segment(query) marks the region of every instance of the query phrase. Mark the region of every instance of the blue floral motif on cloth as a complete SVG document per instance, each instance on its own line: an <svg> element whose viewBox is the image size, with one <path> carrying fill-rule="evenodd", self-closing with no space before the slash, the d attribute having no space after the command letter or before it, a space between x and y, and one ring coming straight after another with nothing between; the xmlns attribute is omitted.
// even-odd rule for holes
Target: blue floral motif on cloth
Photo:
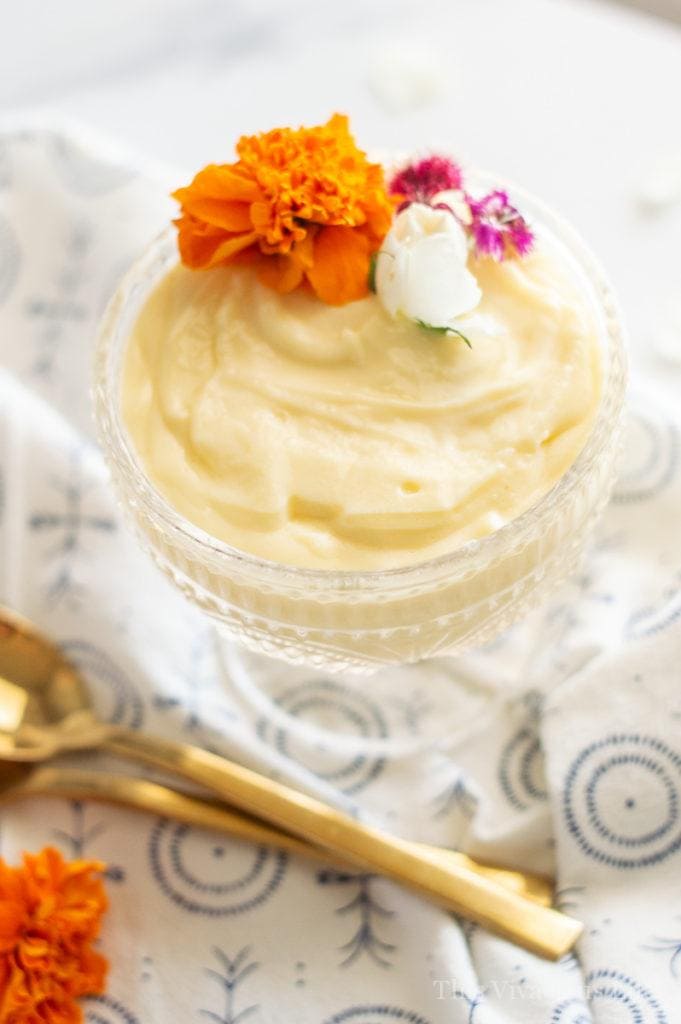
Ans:
<svg viewBox="0 0 681 1024"><path fill-rule="evenodd" d="M254 1004L238 1007L241 1003L241 993L249 976L261 966L250 957L250 948L244 947L232 959L220 948L214 948L213 954L218 965L217 969L211 968L206 970L206 975L218 983L223 992L224 1008L221 1013L208 1009L201 1009L203 1017L217 1024L237 1024L258 1011L258 1005Z"/></svg>

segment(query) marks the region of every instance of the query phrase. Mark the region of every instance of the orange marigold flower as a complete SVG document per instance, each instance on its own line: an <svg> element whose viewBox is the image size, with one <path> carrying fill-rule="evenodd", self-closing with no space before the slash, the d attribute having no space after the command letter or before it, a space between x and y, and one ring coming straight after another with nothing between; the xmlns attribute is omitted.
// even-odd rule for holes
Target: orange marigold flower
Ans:
<svg viewBox="0 0 681 1024"><path fill-rule="evenodd" d="M66 862L58 851L49 847L36 855L24 854L22 867L10 868L0 857L0 1024L79 1024L84 1018L75 1000L80 996L101 994L104 990L107 965L106 959L90 947L99 934L101 921L107 902L100 874L105 865L95 861Z"/></svg>
<svg viewBox="0 0 681 1024"><path fill-rule="evenodd" d="M209 165L197 174L191 184L172 194L181 205L181 215L176 221L181 262L194 269L205 269L236 262L254 262L263 283L279 292L290 292L302 285L309 286L322 301L339 305L367 295L371 254L377 251L390 226L395 203L386 191L382 166L370 162L351 137L347 116L336 114L324 125L312 128L282 128L240 139L237 145L238 160L233 164Z"/></svg>

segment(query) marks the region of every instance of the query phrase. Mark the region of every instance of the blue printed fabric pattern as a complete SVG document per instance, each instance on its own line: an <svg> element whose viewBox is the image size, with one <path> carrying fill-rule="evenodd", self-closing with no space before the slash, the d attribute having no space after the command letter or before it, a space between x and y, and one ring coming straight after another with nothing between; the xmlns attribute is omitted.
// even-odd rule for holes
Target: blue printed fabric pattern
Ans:
<svg viewBox="0 0 681 1024"><path fill-rule="evenodd" d="M322 863L122 808L35 799L2 809L0 844L3 857L54 842L67 856L104 859L112 905L101 942L113 965L108 992L83 1004L87 1024L516 1024L589 1024L596 1021L677 1024L681 1002L681 726L681 550L678 543L681 479L678 385L667 373L640 382L631 399L621 478L580 575L527 621L475 656L468 669L509 687L475 727L435 746L424 741L457 664L444 657L359 691L341 679L276 666L279 716L250 706L223 671L208 622L162 579L122 523L92 431L89 391L92 342L98 319L124 268L169 219L168 192L183 175L156 171L72 136L29 127L0 136L0 599L29 615L59 640L88 683L98 712L105 720L174 737L234 756L396 833L467 851L486 859L556 872L559 905L586 924L577 955L549 965L371 874ZM40 245L36 245L35 209L40 210Z"/></svg>

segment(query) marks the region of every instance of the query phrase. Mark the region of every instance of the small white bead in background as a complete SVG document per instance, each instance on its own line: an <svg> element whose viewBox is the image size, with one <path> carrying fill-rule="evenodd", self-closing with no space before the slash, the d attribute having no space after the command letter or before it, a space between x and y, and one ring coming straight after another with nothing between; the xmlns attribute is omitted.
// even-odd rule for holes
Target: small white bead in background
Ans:
<svg viewBox="0 0 681 1024"><path fill-rule="evenodd" d="M659 210L677 203L681 201L681 151L674 154L668 154L659 158L651 165L639 183L638 192L638 198L642 205L652 210Z"/></svg>
<svg viewBox="0 0 681 1024"><path fill-rule="evenodd" d="M390 112L399 113L425 106L443 94L445 87L440 59L431 49L404 42L382 45L374 54L368 76L368 83L377 100Z"/></svg>

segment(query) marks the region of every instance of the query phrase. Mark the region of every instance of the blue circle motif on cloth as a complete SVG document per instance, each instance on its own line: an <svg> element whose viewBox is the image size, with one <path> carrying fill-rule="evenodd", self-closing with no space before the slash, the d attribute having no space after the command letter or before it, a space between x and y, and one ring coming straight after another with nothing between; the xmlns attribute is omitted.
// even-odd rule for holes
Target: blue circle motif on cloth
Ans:
<svg viewBox="0 0 681 1024"><path fill-rule="evenodd" d="M324 1024L345 1024L350 1021L354 1024L431 1024L428 1020L417 1013L399 1008L380 1004L372 1004L352 1007L340 1012L332 1017L325 1020Z"/></svg>
<svg viewBox="0 0 681 1024"><path fill-rule="evenodd" d="M21 261L21 251L16 235L8 220L0 215L0 305L7 299L17 280Z"/></svg>
<svg viewBox="0 0 681 1024"><path fill-rule="evenodd" d="M636 639L662 632L681 618L681 573L677 573L671 584L656 600L633 612L627 624L626 631L627 638Z"/></svg>
<svg viewBox="0 0 681 1024"><path fill-rule="evenodd" d="M562 1001L554 1008L549 1024L593 1024L593 1019L589 1011L587 1004L580 998L569 998Z"/></svg>
<svg viewBox="0 0 681 1024"><path fill-rule="evenodd" d="M523 725L503 748L498 770L499 783L509 803L518 810L525 810L534 802L547 800L547 793L543 776L543 757L537 729Z"/></svg>
<svg viewBox="0 0 681 1024"><path fill-rule="evenodd" d="M645 986L627 975L615 970L607 969L593 970L586 976L585 983L590 1005L599 1014L598 1020L603 1012L607 1013L602 1004L611 1004L611 1010L622 1009L622 1022L637 1024L669 1024L667 1014L653 995Z"/></svg>
<svg viewBox="0 0 681 1024"><path fill-rule="evenodd" d="M280 710L296 719L296 724L290 730L263 718L258 724L258 732L263 740L272 744L280 753L305 767L319 777L331 783L347 795L358 793L380 775L385 765L385 757L373 756L361 751L361 740L371 742L388 738L389 732L385 718L379 706L369 698L334 680L319 679L311 681L289 688L277 697L277 705ZM359 751L349 755L333 748L333 733L334 729L358 739ZM309 722L314 733L308 738L303 731L305 722ZM329 732L329 739L322 744L318 741L320 731ZM296 735L298 722L301 726L301 735Z"/></svg>
<svg viewBox="0 0 681 1024"><path fill-rule="evenodd" d="M188 912L213 917L241 914L254 909L266 902L279 887L285 875L288 861L286 854L270 848L212 836L203 830L161 819L153 828L150 839L149 850L152 873L163 893L176 904Z"/></svg>
<svg viewBox="0 0 681 1024"><path fill-rule="evenodd" d="M136 688L125 672L116 665L107 653L87 641L73 640L61 645L64 654L84 676L91 687L94 698L100 707L107 701L109 708L100 712L107 722L136 729L142 725L144 714L144 704Z"/></svg>
<svg viewBox="0 0 681 1024"><path fill-rule="evenodd" d="M86 1024L140 1024L139 1019L115 999L106 996L90 997L85 1004L85 1018Z"/></svg>
<svg viewBox="0 0 681 1024"><path fill-rule="evenodd" d="M630 412L627 427L624 464L612 496L612 503L618 505L637 504L654 498L666 488L675 477L679 466L680 438L676 425L665 418L647 403L645 409Z"/></svg>
<svg viewBox="0 0 681 1024"><path fill-rule="evenodd" d="M613 867L625 869L650 866L662 861L681 848L681 756L657 738L638 734L622 734L609 736L586 747L573 762L567 774L563 795L563 811L567 829L584 853L595 860Z"/></svg>

